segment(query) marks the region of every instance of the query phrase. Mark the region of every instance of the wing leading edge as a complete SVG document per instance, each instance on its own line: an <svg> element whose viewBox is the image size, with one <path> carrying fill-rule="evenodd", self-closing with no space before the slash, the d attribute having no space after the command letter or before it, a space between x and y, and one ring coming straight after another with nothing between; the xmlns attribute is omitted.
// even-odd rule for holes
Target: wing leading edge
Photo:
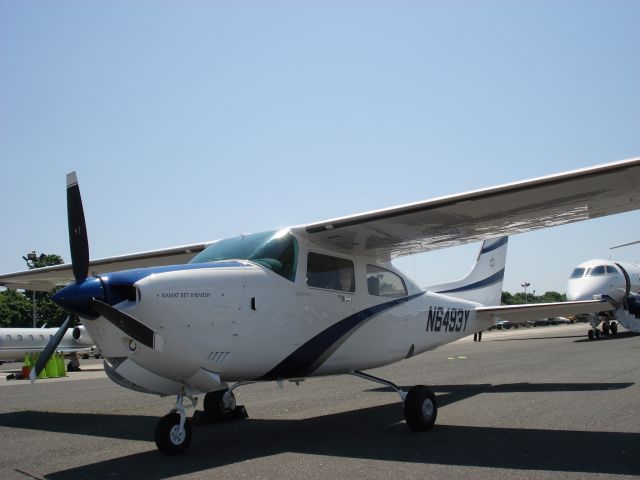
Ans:
<svg viewBox="0 0 640 480"><path fill-rule="evenodd" d="M213 242L206 242L163 249L98 259L90 261L89 266L90 275L130 269L186 263L194 256ZM0 286L16 289L23 289L39 291L49 291L55 287L67 285L74 280L71 264L63 264L53 266L6 274L0 275Z"/></svg>
<svg viewBox="0 0 640 480"><path fill-rule="evenodd" d="M549 317L564 316L573 316L581 314L593 313L614 310L614 308L609 302L602 300L587 300L585 301L563 302L497 306L479 307L476 309L479 319L487 321L491 320L494 322L500 319L507 320L517 323Z"/></svg>
<svg viewBox="0 0 640 480"><path fill-rule="evenodd" d="M640 185L640 156L630 159L459 194L351 216L338 218L294 228L295 232L307 236L313 242L323 247L385 258L393 258L503 236L634 210L639 207Z"/></svg>

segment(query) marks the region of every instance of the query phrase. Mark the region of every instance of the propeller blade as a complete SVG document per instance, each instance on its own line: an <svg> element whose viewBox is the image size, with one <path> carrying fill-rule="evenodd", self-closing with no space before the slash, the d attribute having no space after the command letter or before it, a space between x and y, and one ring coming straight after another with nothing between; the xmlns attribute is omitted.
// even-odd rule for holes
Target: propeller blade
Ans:
<svg viewBox="0 0 640 480"><path fill-rule="evenodd" d="M89 266L89 255L88 238L86 228L85 219L81 196L77 178L75 171L67 174L67 201L69 240L73 271L76 283L79 284L87 278Z"/></svg>
<svg viewBox="0 0 640 480"><path fill-rule="evenodd" d="M35 366L31 370L29 376L31 383L34 383L38 375L43 369L50 358L57 348L67 330L71 324L74 317L75 316L69 315L65 320L54 336L49 341L36 362Z"/></svg>
<svg viewBox="0 0 640 480"><path fill-rule="evenodd" d="M89 308L93 311L103 316L114 325L136 341L150 348L154 349L154 340L155 332L151 329L133 317L123 312L104 302L93 298L89 303Z"/></svg>

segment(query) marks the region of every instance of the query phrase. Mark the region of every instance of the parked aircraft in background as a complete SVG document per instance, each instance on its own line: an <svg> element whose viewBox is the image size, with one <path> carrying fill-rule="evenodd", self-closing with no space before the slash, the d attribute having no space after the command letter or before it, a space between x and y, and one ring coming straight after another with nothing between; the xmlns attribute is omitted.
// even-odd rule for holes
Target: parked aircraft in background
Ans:
<svg viewBox="0 0 640 480"><path fill-rule="evenodd" d="M640 203L640 158L623 161L382 210L268 232L232 237L212 243L113 258L98 265L90 263L83 207L75 173L67 175L67 198L72 264L0 275L0 285L16 288L52 288L62 282L73 281L52 298L70 313L31 374L37 375L73 320L79 317L106 357L104 369L113 381L128 388L153 394L177 396L174 409L157 423L155 444L168 455L184 451L190 443L192 432L183 400L204 393L204 411L216 418L230 417L235 411L234 389L258 381L299 380L316 375L349 374L387 385L401 396L406 424L415 431L430 429L437 417L435 393L421 384L406 390L362 371L393 363L490 327L499 318L518 322L545 317L597 312L613 308L604 300L509 306L499 305L507 243L504 236L636 209ZM395 257L484 240L475 266L465 279L437 286L440 293L423 290L391 265ZM201 250L188 264L165 265L194 248ZM156 263L163 266L136 268L135 258ZM130 270L105 273L128 262Z"/></svg>
<svg viewBox="0 0 640 480"><path fill-rule="evenodd" d="M568 301L587 300L598 298L610 299L618 308L614 311L605 311L590 315L588 318L591 323L591 328L588 333L589 340L599 338L601 334L617 334L617 323L629 330L640 334L640 265L631 263L600 259L594 259L582 263L574 268L568 281L566 293ZM597 328L602 323L601 330Z"/></svg>
<svg viewBox="0 0 640 480"><path fill-rule="evenodd" d="M59 328L0 328L0 361L22 361L27 353L33 353L42 352L50 340L58 332ZM71 353L95 353L94 347L95 343L87 332L84 326L80 325L66 332L59 344L56 350L66 354Z"/></svg>

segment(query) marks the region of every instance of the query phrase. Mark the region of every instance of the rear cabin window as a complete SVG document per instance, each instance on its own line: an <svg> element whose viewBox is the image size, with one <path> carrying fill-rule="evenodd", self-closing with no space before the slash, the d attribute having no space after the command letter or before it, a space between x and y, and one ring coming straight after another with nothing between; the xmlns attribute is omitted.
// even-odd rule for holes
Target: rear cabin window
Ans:
<svg viewBox="0 0 640 480"><path fill-rule="evenodd" d="M401 277L393 272L374 265L367 265L367 281L368 291L370 295L377 296L395 298L400 298L407 295L406 285Z"/></svg>
<svg viewBox="0 0 640 480"><path fill-rule="evenodd" d="M311 252L308 254L307 269L307 285L311 287L348 292L355 292L355 281L354 266L352 261L345 259Z"/></svg>

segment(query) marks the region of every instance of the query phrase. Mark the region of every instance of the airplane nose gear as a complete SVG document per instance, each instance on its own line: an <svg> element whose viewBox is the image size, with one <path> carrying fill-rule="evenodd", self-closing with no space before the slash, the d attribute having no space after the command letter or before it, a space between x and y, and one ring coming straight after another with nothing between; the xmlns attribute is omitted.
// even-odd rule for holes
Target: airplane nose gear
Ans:
<svg viewBox="0 0 640 480"><path fill-rule="evenodd" d="M434 425L437 415L437 400L434 392L424 385L417 385L410 388L407 392L391 382L359 371L353 371L352 375L381 384L389 386L399 394L403 401L403 408L405 420L409 428L413 431L424 431L429 429Z"/></svg>
<svg viewBox="0 0 640 480"><path fill-rule="evenodd" d="M160 451L168 455L175 455L184 452L190 444L192 437L192 428L190 422L186 417L186 413L183 403L184 395L177 395L175 407L171 412L160 419L157 424L154 435L155 442ZM196 404L196 400L192 397L188 397L192 404L191 406L195 408Z"/></svg>

